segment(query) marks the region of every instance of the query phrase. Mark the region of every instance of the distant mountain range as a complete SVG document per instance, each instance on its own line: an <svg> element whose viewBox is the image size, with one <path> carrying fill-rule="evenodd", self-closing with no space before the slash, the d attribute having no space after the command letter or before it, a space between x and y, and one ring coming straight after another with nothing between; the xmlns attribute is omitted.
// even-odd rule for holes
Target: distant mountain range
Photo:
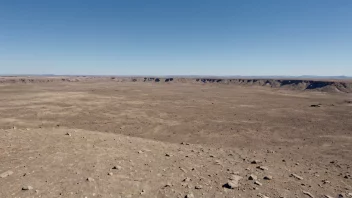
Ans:
<svg viewBox="0 0 352 198"><path fill-rule="evenodd" d="M252 79L352 79L352 76L323 76L311 75L291 76L279 75L257 76L252 76L232 75L224 76L202 75L82 75L66 75L46 74L2 74L0 76L15 77L13 76L26 77L32 76L35 77L45 77L66 76L80 76L101 77L111 76L118 77L171 77L192 78L235 78Z"/></svg>

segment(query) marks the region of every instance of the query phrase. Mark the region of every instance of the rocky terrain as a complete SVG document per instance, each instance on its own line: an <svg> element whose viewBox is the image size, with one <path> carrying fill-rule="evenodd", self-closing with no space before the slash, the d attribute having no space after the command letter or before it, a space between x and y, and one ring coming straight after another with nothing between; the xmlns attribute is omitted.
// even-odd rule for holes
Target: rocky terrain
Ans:
<svg viewBox="0 0 352 198"><path fill-rule="evenodd" d="M96 78L88 79L83 77L64 81L56 78L50 79L43 78L38 81L6 81L0 85L0 197L218 197L242 197L331 198L352 197L352 178L351 174L352 156L352 94L341 92L332 92L302 91L287 89L275 89L265 86L230 86L226 84L191 82L179 83L174 80L166 83L146 82L106 78L102 79Z"/></svg>
<svg viewBox="0 0 352 198"><path fill-rule="evenodd" d="M295 160L290 156L283 156L271 150L264 150L252 151L245 149L211 147L186 143L172 144L120 135L82 130L62 129L23 129L21 130L1 130L1 154L2 162L0 168L5 172L1 174L1 197L347 197L351 196L350 190L351 176L348 172L340 172L349 169L350 165L347 161L339 160L324 161L320 164L313 164L309 161Z"/></svg>

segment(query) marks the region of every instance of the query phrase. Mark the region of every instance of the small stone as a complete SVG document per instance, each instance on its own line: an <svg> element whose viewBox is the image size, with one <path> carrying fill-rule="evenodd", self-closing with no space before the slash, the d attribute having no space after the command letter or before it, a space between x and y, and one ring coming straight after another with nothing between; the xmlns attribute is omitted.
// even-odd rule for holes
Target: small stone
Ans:
<svg viewBox="0 0 352 198"><path fill-rule="evenodd" d="M193 193L190 193L186 195L185 198L194 198L194 197Z"/></svg>
<svg viewBox="0 0 352 198"><path fill-rule="evenodd" d="M167 157L171 157L173 155L166 153L165 156Z"/></svg>
<svg viewBox="0 0 352 198"><path fill-rule="evenodd" d="M323 184L330 184L331 182L327 180L322 180Z"/></svg>
<svg viewBox="0 0 352 198"><path fill-rule="evenodd" d="M169 181L164 187L172 187L172 185Z"/></svg>
<svg viewBox="0 0 352 198"><path fill-rule="evenodd" d="M142 154L144 152L140 150L139 149L138 154Z"/></svg>
<svg viewBox="0 0 352 198"><path fill-rule="evenodd" d="M268 168L264 166L258 166L257 169L264 170L262 171L267 170L268 170Z"/></svg>
<svg viewBox="0 0 352 198"><path fill-rule="evenodd" d="M260 182L256 181L253 183L260 186L262 186L262 184Z"/></svg>
<svg viewBox="0 0 352 198"><path fill-rule="evenodd" d="M292 173L291 176L292 177L293 177L299 180L303 180L303 177L300 176L296 174Z"/></svg>
<svg viewBox="0 0 352 198"><path fill-rule="evenodd" d="M328 195L324 195L325 198L334 198L332 196Z"/></svg>
<svg viewBox="0 0 352 198"><path fill-rule="evenodd" d="M303 194L306 195L311 198L314 198L314 196L310 193L306 191L303 191Z"/></svg>
<svg viewBox="0 0 352 198"><path fill-rule="evenodd" d="M202 189L204 187L201 185L197 185L196 184L195 189Z"/></svg>
<svg viewBox="0 0 352 198"><path fill-rule="evenodd" d="M267 175L269 176L264 176L264 178L262 179L267 180L272 180L273 178L274 177Z"/></svg>
<svg viewBox="0 0 352 198"><path fill-rule="evenodd" d="M71 133L68 133L68 132L64 135L71 136Z"/></svg>
<svg viewBox="0 0 352 198"><path fill-rule="evenodd" d="M257 176L252 174L250 176L249 174L248 180L257 180Z"/></svg>
<svg viewBox="0 0 352 198"><path fill-rule="evenodd" d="M31 186L24 186L23 185L22 190L32 190L34 188Z"/></svg>
<svg viewBox="0 0 352 198"><path fill-rule="evenodd" d="M187 182L191 181L191 179L187 177L183 180L183 182Z"/></svg>
<svg viewBox="0 0 352 198"><path fill-rule="evenodd" d="M121 170L123 168L121 166L117 165L112 168L112 169Z"/></svg>
<svg viewBox="0 0 352 198"><path fill-rule="evenodd" d="M145 190L143 189L140 193L141 195L145 194Z"/></svg>
<svg viewBox="0 0 352 198"><path fill-rule="evenodd" d="M267 153L275 153L275 151L271 150L267 150Z"/></svg>
<svg viewBox="0 0 352 198"><path fill-rule="evenodd" d="M108 175L111 176L114 174L111 172L109 172Z"/></svg>
<svg viewBox="0 0 352 198"><path fill-rule="evenodd" d="M4 178L9 176L13 174L13 171L10 170L5 172L1 174L0 173L0 178Z"/></svg>
<svg viewBox="0 0 352 198"><path fill-rule="evenodd" d="M93 182L94 180L94 179L90 177L89 176L86 180L90 182Z"/></svg>
<svg viewBox="0 0 352 198"><path fill-rule="evenodd" d="M241 174L237 171L231 171L231 173L229 174L236 175L237 175ZM228 171L230 171L229 168Z"/></svg>
<svg viewBox="0 0 352 198"><path fill-rule="evenodd" d="M250 164L258 164L262 162L259 160L254 160L250 162L252 163Z"/></svg>
<svg viewBox="0 0 352 198"><path fill-rule="evenodd" d="M263 194L259 193L257 196L261 198L269 198L269 197Z"/></svg>
<svg viewBox="0 0 352 198"><path fill-rule="evenodd" d="M235 175L231 178L231 180L227 182L227 183L223 185L224 188L233 189L239 187L239 180L243 178L242 177Z"/></svg>

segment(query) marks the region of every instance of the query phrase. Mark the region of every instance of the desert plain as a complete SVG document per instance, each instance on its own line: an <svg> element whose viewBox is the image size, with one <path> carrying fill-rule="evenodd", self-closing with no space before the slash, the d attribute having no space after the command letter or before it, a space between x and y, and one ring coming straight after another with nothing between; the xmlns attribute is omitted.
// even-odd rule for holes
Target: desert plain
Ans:
<svg viewBox="0 0 352 198"><path fill-rule="evenodd" d="M348 92L314 89L295 89L243 84L231 84L201 81L166 80L162 82L139 80L117 80L120 78L78 78L68 77L64 79L41 78L25 79L4 76L0 85L0 197L80 197L84 198L101 197L189 197L219 197L304 198L321 197L332 198L352 197L352 93Z"/></svg>

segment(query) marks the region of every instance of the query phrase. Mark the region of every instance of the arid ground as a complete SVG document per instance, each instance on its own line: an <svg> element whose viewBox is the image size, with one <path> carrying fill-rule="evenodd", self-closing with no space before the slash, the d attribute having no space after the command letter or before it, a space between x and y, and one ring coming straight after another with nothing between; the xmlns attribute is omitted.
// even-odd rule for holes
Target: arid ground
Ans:
<svg viewBox="0 0 352 198"><path fill-rule="evenodd" d="M33 83L4 83L0 85L0 197L173 197L268 197L272 198L279 197L292 198L299 197L352 197L352 94L276 89L263 86L251 86L185 83L119 82L98 79L93 81Z"/></svg>

